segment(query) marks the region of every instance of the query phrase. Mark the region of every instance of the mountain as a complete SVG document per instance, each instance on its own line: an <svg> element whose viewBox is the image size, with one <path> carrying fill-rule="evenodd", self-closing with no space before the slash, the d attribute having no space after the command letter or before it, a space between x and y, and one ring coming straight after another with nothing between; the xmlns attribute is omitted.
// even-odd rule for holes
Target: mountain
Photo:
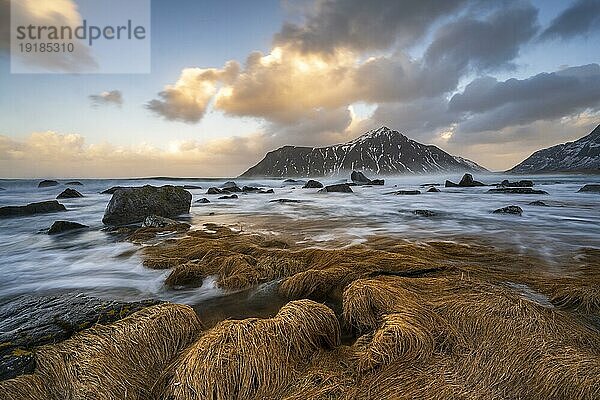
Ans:
<svg viewBox="0 0 600 400"><path fill-rule="evenodd" d="M465 171L474 172L486 171L486 169L469 160L453 156L432 145L424 145L408 138L397 131L384 127L370 131L347 143L318 148L310 147L285 146L270 152L256 165L247 170L241 177L299 177L326 176L344 174L355 169L376 174L427 173L448 172L461 172Z"/></svg>
<svg viewBox="0 0 600 400"><path fill-rule="evenodd" d="M525 160L506 172L517 173L537 173L567 171L589 171L600 172L600 124L589 134L577 141L561 144L537 151Z"/></svg>

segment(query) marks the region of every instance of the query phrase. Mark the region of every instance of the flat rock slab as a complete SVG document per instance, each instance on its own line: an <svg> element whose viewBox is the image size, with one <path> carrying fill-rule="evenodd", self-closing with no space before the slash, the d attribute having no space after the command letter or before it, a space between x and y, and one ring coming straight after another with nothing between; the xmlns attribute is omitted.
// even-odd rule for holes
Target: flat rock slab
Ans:
<svg viewBox="0 0 600 400"><path fill-rule="evenodd" d="M55 200L46 201L28 204L24 206L8 206L0 207L0 218L5 217L10 217L25 216L37 214L59 212L66 211L66 207Z"/></svg>
<svg viewBox="0 0 600 400"><path fill-rule="evenodd" d="M59 182L58 182L54 180L44 180L38 183L38 188L52 187L55 186L59 185Z"/></svg>
<svg viewBox="0 0 600 400"><path fill-rule="evenodd" d="M70 294L52 296L41 296L23 295L0 304L0 380L9 379L22 374L34 372L35 364L34 353L36 347L41 345L60 342L70 337L75 333L90 327L97 323L102 324L109 324L125 317L143 308L161 303L153 300L130 303L103 300L79 294Z"/></svg>
<svg viewBox="0 0 600 400"><path fill-rule="evenodd" d="M527 187L516 187L514 188L502 188L490 189L489 188L488 193L497 193L518 194L548 194L548 192L541 190L534 189Z"/></svg>
<svg viewBox="0 0 600 400"><path fill-rule="evenodd" d="M578 192L583 192L600 193L600 184L587 184L578 190Z"/></svg>

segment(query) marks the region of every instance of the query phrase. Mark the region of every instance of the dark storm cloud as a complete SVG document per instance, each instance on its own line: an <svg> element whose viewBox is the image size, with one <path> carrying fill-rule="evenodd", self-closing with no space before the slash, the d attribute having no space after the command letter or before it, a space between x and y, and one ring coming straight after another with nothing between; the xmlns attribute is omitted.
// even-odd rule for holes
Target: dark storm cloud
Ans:
<svg viewBox="0 0 600 400"><path fill-rule="evenodd" d="M431 24L443 16L450 15L469 2L465 0L369 0L317 0L311 14L306 17L306 22L301 25L286 23L275 38L275 43L292 43L304 51L328 52L340 47L360 50L385 49L397 42L401 45L407 45L422 37Z"/></svg>
<svg viewBox="0 0 600 400"><path fill-rule="evenodd" d="M600 65L590 64L551 73L541 73L525 80L511 79L501 82L489 77L479 78L468 84L463 93L454 95L449 104L449 111L460 112L468 116L460 125L460 131L467 133L497 130L510 126L523 125L541 120L550 120L572 115L588 109L600 110Z"/></svg>
<svg viewBox="0 0 600 400"><path fill-rule="evenodd" d="M600 0L580 0L575 2L552 21L542 34L540 39L546 39L555 38L566 39L580 35L584 35L593 30L600 29Z"/></svg>

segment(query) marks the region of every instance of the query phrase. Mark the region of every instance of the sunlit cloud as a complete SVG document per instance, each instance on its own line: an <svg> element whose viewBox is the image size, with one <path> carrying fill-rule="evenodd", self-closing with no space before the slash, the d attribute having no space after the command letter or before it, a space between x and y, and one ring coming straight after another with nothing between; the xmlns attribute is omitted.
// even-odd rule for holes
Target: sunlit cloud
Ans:
<svg viewBox="0 0 600 400"><path fill-rule="evenodd" d="M123 99L122 92L118 90L112 90L110 91L106 91L96 95L90 95L89 97L91 101L93 107L98 107L108 105L114 105L120 107L123 103Z"/></svg>

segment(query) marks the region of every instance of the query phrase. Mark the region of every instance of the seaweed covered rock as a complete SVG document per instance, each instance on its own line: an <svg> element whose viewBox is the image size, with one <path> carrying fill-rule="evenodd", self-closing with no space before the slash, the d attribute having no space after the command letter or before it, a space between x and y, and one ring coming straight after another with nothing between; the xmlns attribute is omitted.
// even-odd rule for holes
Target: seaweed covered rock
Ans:
<svg viewBox="0 0 600 400"><path fill-rule="evenodd" d="M159 303L153 300L131 303L103 300L79 294L65 294L56 296L39 296L23 295L10 300L0 305L0 380L9 379L20 374L32 372L35 365L34 354L35 347L50 343L55 343L65 340L77 332L90 327L96 323L105 324L118 320L141 309Z"/></svg>
<svg viewBox="0 0 600 400"><path fill-rule="evenodd" d="M51 213L57 212L66 211L66 207L55 200L45 201L41 202L31 203L25 206L8 206L0 207L0 218L5 217L11 217L32 215L36 214Z"/></svg>
<svg viewBox="0 0 600 400"><path fill-rule="evenodd" d="M161 187L157 187L146 185L145 187L121 189L115 191L106 209L102 222L106 225L118 226L142 222L147 216L154 215L170 218L183 214L188 213L191 205L192 194L180 187L167 185Z"/></svg>
<svg viewBox="0 0 600 400"><path fill-rule="evenodd" d="M332 185L328 185L318 191L321 192L326 192L349 193L353 193L353 191L351 187L347 184L336 184Z"/></svg>
<svg viewBox="0 0 600 400"><path fill-rule="evenodd" d="M51 235L74 231L76 230L80 230L88 228L88 226L80 223L68 221L55 221L49 229L47 233Z"/></svg>
<svg viewBox="0 0 600 400"><path fill-rule="evenodd" d="M175 220L169 218L161 217L156 215L152 215L147 217L146 217L143 224L143 227L162 228L173 225L175 225L179 224L179 222Z"/></svg>
<svg viewBox="0 0 600 400"><path fill-rule="evenodd" d="M511 205L506 207L500 208L493 211L494 214L510 214L517 215L521 216L523 212L522 208L518 206Z"/></svg>
<svg viewBox="0 0 600 400"><path fill-rule="evenodd" d="M68 188L67 188L57 196L57 199L72 198L80 198L84 197L81 193L74 189Z"/></svg>
<svg viewBox="0 0 600 400"><path fill-rule="evenodd" d="M43 180L38 183L38 188L43 188L56 186L60 185L58 184L60 183L54 180Z"/></svg>

